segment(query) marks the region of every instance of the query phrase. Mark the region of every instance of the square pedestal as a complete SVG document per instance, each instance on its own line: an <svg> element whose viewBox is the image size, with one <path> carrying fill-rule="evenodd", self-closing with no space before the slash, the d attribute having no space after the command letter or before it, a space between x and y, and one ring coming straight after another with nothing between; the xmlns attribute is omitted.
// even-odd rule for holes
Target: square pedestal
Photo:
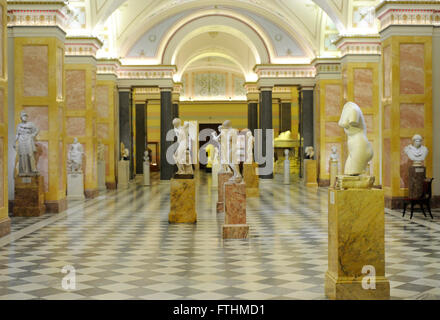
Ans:
<svg viewBox="0 0 440 320"><path fill-rule="evenodd" d="M335 186L336 178L339 174L339 162L337 161L330 161L329 163L330 187L334 188L333 187Z"/></svg>
<svg viewBox="0 0 440 320"><path fill-rule="evenodd" d="M225 212L224 195L224 191L225 193L224 187L225 183L229 181L232 178L233 174L232 172L230 173L219 173L218 176L218 196L217 209L217 213L221 213Z"/></svg>
<svg viewBox="0 0 440 320"><path fill-rule="evenodd" d="M149 163L144 162L143 167L143 185L145 186L149 186L151 185L150 178L150 167Z"/></svg>
<svg viewBox="0 0 440 320"><path fill-rule="evenodd" d="M220 170L220 164L218 163L214 163L212 169L212 188L218 188L218 174Z"/></svg>
<svg viewBox="0 0 440 320"><path fill-rule="evenodd" d="M224 185L225 193L225 223L223 226L223 239L244 239L248 238L249 232L249 227L246 223L246 187L245 183L235 183L229 182Z"/></svg>
<svg viewBox="0 0 440 320"><path fill-rule="evenodd" d="M325 280L325 292L327 297L334 300L385 300L390 298L390 287L389 282L385 277L385 264L384 191L377 189L362 189L334 190L332 187L329 191L329 200L328 231L329 235L328 248L328 269ZM374 274L369 272L374 267L376 288L364 287L363 280L369 280Z"/></svg>
<svg viewBox="0 0 440 320"><path fill-rule="evenodd" d="M195 182L194 178L186 178L175 178L171 179L171 188L170 199L171 203L169 217L169 223L196 223L197 221L196 205L195 192Z"/></svg>
<svg viewBox="0 0 440 320"><path fill-rule="evenodd" d="M259 197L259 176L257 175L257 171L258 165L255 163L251 164L244 164L243 167L243 175L246 186L246 194L248 198L253 197Z"/></svg>
<svg viewBox="0 0 440 320"><path fill-rule="evenodd" d="M411 199L418 199L422 196L423 192L423 185L424 181L426 178L426 167L421 166L417 167L412 166L407 170L409 170L408 179L408 197Z"/></svg>
<svg viewBox="0 0 440 320"><path fill-rule="evenodd" d="M16 177L15 182L15 198L14 202L13 211L14 216L23 217L37 217L42 215L46 212L46 208L44 202L44 180L42 176L33 176L31 177Z"/></svg>
<svg viewBox="0 0 440 320"><path fill-rule="evenodd" d="M128 188L129 182L129 178L130 174L129 169L129 161L125 160L122 160L118 162L118 184L117 188L120 189L124 189Z"/></svg>
<svg viewBox="0 0 440 320"><path fill-rule="evenodd" d="M305 186L310 187L316 187L318 186L317 179L317 161L315 160L306 159L305 161L304 159L304 182Z"/></svg>
<svg viewBox="0 0 440 320"><path fill-rule="evenodd" d="M106 165L105 161L98 161L98 189L99 191L103 191L107 190L106 183Z"/></svg>
<svg viewBox="0 0 440 320"><path fill-rule="evenodd" d="M69 173L67 179L67 199L70 200L85 200L84 189L84 177L83 173L79 173L77 174L73 173Z"/></svg>

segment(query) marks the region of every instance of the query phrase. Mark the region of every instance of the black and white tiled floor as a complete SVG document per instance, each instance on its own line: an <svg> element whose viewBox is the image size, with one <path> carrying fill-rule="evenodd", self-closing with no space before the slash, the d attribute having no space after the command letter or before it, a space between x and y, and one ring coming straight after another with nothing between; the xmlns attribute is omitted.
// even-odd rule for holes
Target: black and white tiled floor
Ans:
<svg viewBox="0 0 440 320"><path fill-rule="evenodd" d="M75 205L67 213L53 218L53 222L7 243L0 242L0 299L198 299L217 300L240 299L324 299L324 275L327 269L327 191L301 187L298 183L287 187L277 182L261 183L261 197L248 199L248 222L251 227L250 239L222 241L221 232L224 216L215 213L217 191L210 188L210 176L201 173L198 177L197 199L198 225L169 225L167 220L169 208L169 185L156 183L148 188L133 184L128 190L109 192L99 198ZM391 283L392 299L440 299L440 231L417 222L401 219L398 213L389 212L386 216L386 257L387 275ZM76 271L76 290L67 291L62 288L62 280L66 275L60 271L64 266L73 266Z"/></svg>

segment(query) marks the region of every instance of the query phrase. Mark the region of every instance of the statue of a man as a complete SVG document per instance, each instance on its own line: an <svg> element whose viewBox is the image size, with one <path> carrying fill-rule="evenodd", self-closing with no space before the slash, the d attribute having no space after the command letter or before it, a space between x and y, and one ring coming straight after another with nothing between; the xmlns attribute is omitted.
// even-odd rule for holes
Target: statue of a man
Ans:
<svg viewBox="0 0 440 320"><path fill-rule="evenodd" d="M192 166L189 159L190 155L189 150L189 123L186 121L182 127L182 121L177 118L173 120L174 131L177 137L177 141L178 145L177 149L173 156L175 162L178 168L177 175L188 174L192 174Z"/></svg>
<svg viewBox="0 0 440 320"><path fill-rule="evenodd" d="M253 150L255 139L252 134L252 132L248 129L247 128L246 135L246 159L245 163L248 164L252 164L254 161L254 155Z"/></svg>
<svg viewBox="0 0 440 320"><path fill-rule="evenodd" d="M28 115L24 110L20 116L22 122L17 126L17 130L15 142L14 149L16 149L18 154L19 160L19 170L18 172L19 176L33 176L38 175L37 166L35 155L36 150L35 139L38 134L39 134L39 130L34 123L28 121ZM18 151L17 148L17 141L18 143Z"/></svg>
<svg viewBox="0 0 440 320"><path fill-rule="evenodd" d="M238 134L236 129L232 128L231 124L232 123L228 120L223 123L222 127L221 138L221 159L222 165L228 165L232 169L233 173L232 181L239 183L242 181L242 178L239 167L239 161L237 153L237 149L238 147L237 142L237 138Z"/></svg>
<svg viewBox="0 0 440 320"><path fill-rule="evenodd" d="M69 173L82 173L82 164L84 152L83 146L79 143L77 138L74 138L74 140L69 149L68 156L68 169Z"/></svg>
<svg viewBox="0 0 440 320"><path fill-rule="evenodd" d="M408 156L413 162L413 166L422 166L422 162L425 161L426 158L429 152L428 148L427 147L422 145L423 138L420 135L416 134L412 139L413 143L405 148L405 152Z"/></svg>
<svg viewBox="0 0 440 320"><path fill-rule="evenodd" d="M339 155L337 153L337 148L336 146L332 146L331 151L332 152L330 156L330 160L333 161L338 161L339 159Z"/></svg>

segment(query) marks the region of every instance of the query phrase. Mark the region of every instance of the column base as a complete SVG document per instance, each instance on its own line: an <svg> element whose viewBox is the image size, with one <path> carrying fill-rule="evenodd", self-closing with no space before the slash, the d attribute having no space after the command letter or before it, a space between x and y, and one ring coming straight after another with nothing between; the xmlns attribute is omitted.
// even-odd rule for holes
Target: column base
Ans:
<svg viewBox="0 0 440 320"><path fill-rule="evenodd" d="M115 190L117 189L117 185L116 182L106 182L107 191L108 190Z"/></svg>
<svg viewBox="0 0 440 320"><path fill-rule="evenodd" d="M225 224L222 229L222 233L223 239L247 239L249 236L249 232L250 228L249 225L245 224L242 225L238 224L227 225Z"/></svg>
<svg viewBox="0 0 440 320"><path fill-rule="evenodd" d="M315 160L307 159L305 160L304 161L304 166L305 170L304 175L304 185L307 187L318 187L317 170L317 161Z"/></svg>
<svg viewBox="0 0 440 320"><path fill-rule="evenodd" d="M13 208L13 215L19 217L38 217L42 215L46 212L46 208L44 202L44 180L42 176L34 176L30 177L17 177L15 180L15 198Z"/></svg>
<svg viewBox="0 0 440 320"><path fill-rule="evenodd" d="M331 273L327 272L325 278L325 293L328 298L332 300L390 300L390 283L386 278L380 277L376 277L376 289L364 289L362 286L362 280L352 279L336 279Z"/></svg>
<svg viewBox="0 0 440 320"><path fill-rule="evenodd" d="M93 199L99 196L99 190L97 189L92 189L90 190L85 190L84 192L86 200L87 199Z"/></svg>
<svg viewBox="0 0 440 320"><path fill-rule="evenodd" d="M403 203L405 198L403 197L395 197L385 196L385 207L389 209L395 210L398 209L398 210L403 209Z"/></svg>
<svg viewBox="0 0 440 320"><path fill-rule="evenodd" d="M169 216L169 223L197 223L197 217L195 201L195 182L194 178L190 179L180 179L176 178L171 180L171 191L170 196L171 206Z"/></svg>
<svg viewBox="0 0 440 320"><path fill-rule="evenodd" d="M67 199L61 199L63 200L53 201L47 201L45 202L46 210L47 213L52 213L54 214L61 213L67 210L68 206L67 201Z"/></svg>
<svg viewBox="0 0 440 320"><path fill-rule="evenodd" d="M10 234L11 230L11 220L8 218L7 218L0 222L0 238L9 234Z"/></svg>

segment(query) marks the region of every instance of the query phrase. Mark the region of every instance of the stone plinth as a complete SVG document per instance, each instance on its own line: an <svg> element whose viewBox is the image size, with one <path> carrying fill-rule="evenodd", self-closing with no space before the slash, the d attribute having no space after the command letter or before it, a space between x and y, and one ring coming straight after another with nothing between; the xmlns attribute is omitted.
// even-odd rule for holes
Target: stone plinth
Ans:
<svg viewBox="0 0 440 320"><path fill-rule="evenodd" d="M106 165L105 161L98 161L98 189L99 191L103 191L107 190L106 183Z"/></svg>
<svg viewBox="0 0 440 320"><path fill-rule="evenodd" d="M246 186L246 195L248 198L255 197L259 197L259 177L257 173L258 165L255 163L251 164L244 164L243 167L243 176Z"/></svg>
<svg viewBox="0 0 440 320"><path fill-rule="evenodd" d="M128 188L129 182L130 173L129 168L129 161L125 160L121 160L118 164L118 184L117 188L120 189L124 189Z"/></svg>
<svg viewBox="0 0 440 320"><path fill-rule="evenodd" d="M83 173L69 173L67 179L67 199L70 200L85 200L84 183L84 177Z"/></svg>
<svg viewBox="0 0 440 320"><path fill-rule="evenodd" d="M149 186L151 185L150 176L150 167L149 163L145 162L144 161L143 168L143 185L145 186Z"/></svg>
<svg viewBox="0 0 440 320"><path fill-rule="evenodd" d="M339 162L337 161L331 161L330 159L329 166L330 183L330 187L334 187L335 186L336 178L339 174Z"/></svg>
<svg viewBox="0 0 440 320"><path fill-rule="evenodd" d="M385 277L385 260L384 197L384 191L377 189L360 189L338 190L329 188L329 200L328 231L329 235L328 250L328 269L325 280L325 292L327 297L334 300L384 300L390 298L390 283ZM374 275L365 269L371 266L375 268L376 290L363 288L363 281L371 285L367 280Z"/></svg>
<svg viewBox="0 0 440 320"><path fill-rule="evenodd" d="M212 167L212 188L218 188L218 174L220 170L220 163L214 163Z"/></svg>
<svg viewBox="0 0 440 320"><path fill-rule="evenodd" d="M232 172L228 173L219 173L218 176L218 196L217 209L217 213L221 213L225 212L224 195L224 191L225 193L224 187L225 183L229 181L232 178L233 174Z"/></svg>
<svg viewBox="0 0 440 320"><path fill-rule="evenodd" d="M317 160L305 159L304 162L304 185L308 187L316 187L318 186L317 179Z"/></svg>
<svg viewBox="0 0 440 320"><path fill-rule="evenodd" d="M411 166L410 168L409 166L408 185L408 197L411 199L417 199L421 197L423 193L423 187L424 181L426 178L426 167L420 166L419 167Z"/></svg>
<svg viewBox="0 0 440 320"><path fill-rule="evenodd" d="M16 177L15 182L15 198L13 208L13 212L14 216L23 217L37 217L42 215L46 212L46 208L44 202L44 180L42 176L33 176L31 177Z"/></svg>
<svg viewBox="0 0 440 320"><path fill-rule="evenodd" d="M179 177L177 174L175 178L171 179L171 188L170 199L171 203L169 217L169 223L196 223L197 221L196 205L195 192L195 181L194 177L184 176Z"/></svg>
<svg viewBox="0 0 440 320"><path fill-rule="evenodd" d="M249 234L249 227L246 223L246 187L245 183L235 183L229 182L224 184L225 194L225 223L223 226L223 239L244 239L248 238Z"/></svg>

